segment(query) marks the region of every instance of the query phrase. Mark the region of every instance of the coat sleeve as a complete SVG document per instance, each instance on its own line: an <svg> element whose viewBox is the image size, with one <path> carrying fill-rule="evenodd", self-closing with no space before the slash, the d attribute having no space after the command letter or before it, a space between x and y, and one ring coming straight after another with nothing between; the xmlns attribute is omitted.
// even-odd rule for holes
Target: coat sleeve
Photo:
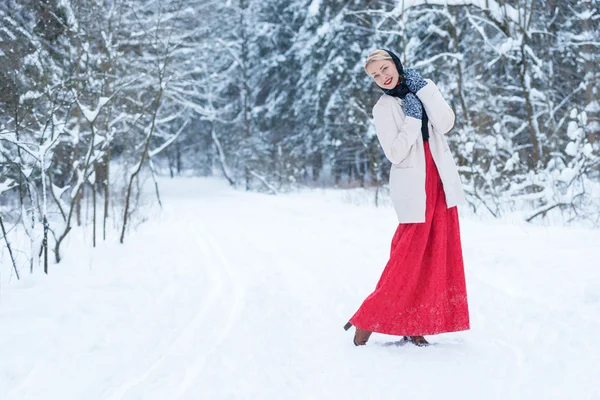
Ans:
<svg viewBox="0 0 600 400"><path fill-rule="evenodd" d="M383 104L376 104L373 109L373 114L377 136L380 143L387 158L394 164L400 164L407 156L411 147L416 141L421 132L421 120L406 115L399 127L394 118L392 109Z"/></svg>
<svg viewBox="0 0 600 400"><path fill-rule="evenodd" d="M426 78L427 85L418 91L416 94L421 101L425 109L430 122L431 122L437 132L444 134L450 131L454 125L455 119L455 114L451 108L442 96L436 85L430 80Z"/></svg>

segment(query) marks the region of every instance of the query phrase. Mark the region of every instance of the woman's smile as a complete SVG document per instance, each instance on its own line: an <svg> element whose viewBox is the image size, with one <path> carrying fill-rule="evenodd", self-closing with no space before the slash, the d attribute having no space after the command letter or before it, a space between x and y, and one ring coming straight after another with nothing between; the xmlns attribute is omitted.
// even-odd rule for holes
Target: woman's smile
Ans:
<svg viewBox="0 0 600 400"><path fill-rule="evenodd" d="M389 77L384 83L385 86L387 86L391 84L393 79L393 77Z"/></svg>

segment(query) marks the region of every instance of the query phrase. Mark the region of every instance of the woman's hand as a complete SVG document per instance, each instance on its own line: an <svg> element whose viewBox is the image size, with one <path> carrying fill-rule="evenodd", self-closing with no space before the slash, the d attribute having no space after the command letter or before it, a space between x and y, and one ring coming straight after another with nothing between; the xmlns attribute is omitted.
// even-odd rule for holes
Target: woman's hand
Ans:
<svg viewBox="0 0 600 400"><path fill-rule="evenodd" d="M404 81L409 90L413 93L417 93L421 89L427 85L427 83L422 77L419 73L412 69L407 68L404 69L405 75L405 79Z"/></svg>
<svg viewBox="0 0 600 400"><path fill-rule="evenodd" d="M402 101L402 107L405 115L421 120L423 113L422 103L421 102L414 93L408 93Z"/></svg>

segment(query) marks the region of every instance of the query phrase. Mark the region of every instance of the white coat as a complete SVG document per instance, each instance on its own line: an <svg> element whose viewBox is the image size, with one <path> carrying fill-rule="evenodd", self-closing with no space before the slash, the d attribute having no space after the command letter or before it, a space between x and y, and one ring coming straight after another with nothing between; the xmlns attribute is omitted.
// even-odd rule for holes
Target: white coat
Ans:
<svg viewBox="0 0 600 400"><path fill-rule="evenodd" d="M387 158L392 162L389 186L392 200L399 223L420 223L425 222L426 201L425 180L426 173L424 147L421 130L421 120L405 115L401 105L401 99L384 94L373 107L373 115L377 136ZM429 119L429 144L431 153L442 181L448 209L466 202L458 170L444 135L453 127L455 119L454 113L442 96L436 85L431 80L426 79L427 85L416 93L423 105Z"/></svg>

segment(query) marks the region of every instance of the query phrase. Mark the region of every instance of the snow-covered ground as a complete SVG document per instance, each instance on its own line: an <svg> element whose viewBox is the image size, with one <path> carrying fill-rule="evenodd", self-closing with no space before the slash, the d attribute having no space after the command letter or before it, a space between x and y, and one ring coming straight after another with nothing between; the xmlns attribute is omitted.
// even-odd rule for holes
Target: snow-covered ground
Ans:
<svg viewBox="0 0 600 400"><path fill-rule="evenodd" d="M9 268L3 264L0 300L0 400L241 399L600 399L600 347L596 340L600 331L600 232L586 229L541 227L498 221L482 221L465 216L461 223L472 324L471 331L428 337L436 345L425 349L396 343L400 338L374 334L366 347L355 348L351 333L341 328L373 288L389 254L389 247L396 225L392 209L346 203L341 192L316 190L288 195L272 196L234 191L218 180L192 178L162 181L164 211L129 235L124 246L112 240L94 249L75 231L63 251L65 261L52 267L49 277L39 273L8 282Z"/></svg>

